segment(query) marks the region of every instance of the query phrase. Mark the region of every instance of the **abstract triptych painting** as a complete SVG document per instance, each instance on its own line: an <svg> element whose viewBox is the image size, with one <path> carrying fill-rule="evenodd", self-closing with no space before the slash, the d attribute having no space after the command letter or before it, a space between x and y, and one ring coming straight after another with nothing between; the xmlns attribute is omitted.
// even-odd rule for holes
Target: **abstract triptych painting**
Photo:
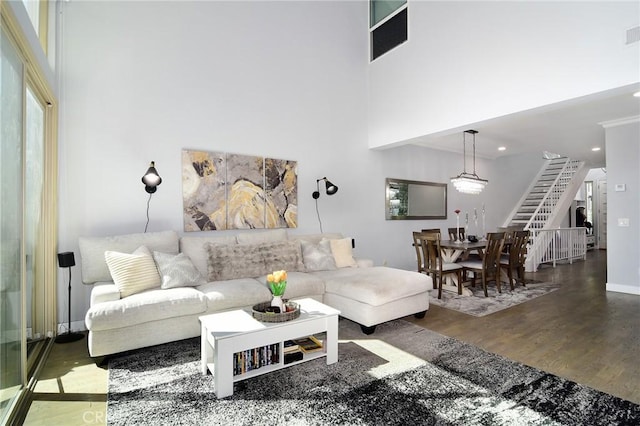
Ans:
<svg viewBox="0 0 640 426"><path fill-rule="evenodd" d="M240 229L293 228L297 227L297 162L293 161L226 153L182 150L183 202L184 231L198 231Z"/></svg>

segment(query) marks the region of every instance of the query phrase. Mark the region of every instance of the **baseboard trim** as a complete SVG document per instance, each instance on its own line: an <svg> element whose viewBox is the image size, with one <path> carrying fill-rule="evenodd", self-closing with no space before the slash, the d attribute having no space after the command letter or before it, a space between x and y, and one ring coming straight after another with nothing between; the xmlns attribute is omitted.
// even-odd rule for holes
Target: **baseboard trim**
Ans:
<svg viewBox="0 0 640 426"><path fill-rule="evenodd" d="M72 321L71 324L71 331L74 332L81 332L86 331L86 329L84 321ZM68 332L69 325L70 324L66 322L64 323L59 323L57 327L58 332L56 333L60 334Z"/></svg>
<svg viewBox="0 0 640 426"><path fill-rule="evenodd" d="M610 283L606 283L606 291L622 293L636 295L640 295L640 284L635 286L629 285L625 285Z"/></svg>

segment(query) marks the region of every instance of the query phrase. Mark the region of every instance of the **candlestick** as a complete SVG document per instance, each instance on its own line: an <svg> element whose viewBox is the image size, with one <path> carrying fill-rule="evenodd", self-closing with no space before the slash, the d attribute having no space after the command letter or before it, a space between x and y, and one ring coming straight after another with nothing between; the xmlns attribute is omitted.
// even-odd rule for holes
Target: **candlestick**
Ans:
<svg viewBox="0 0 640 426"><path fill-rule="evenodd" d="M477 232L478 230L478 217L477 210L478 209L474 208L474 227L475 225L474 231Z"/></svg>
<svg viewBox="0 0 640 426"><path fill-rule="evenodd" d="M482 240L484 240L486 236L486 232L485 213L485 207L483 202L482 209L482 221L483 233Z"/></svg>

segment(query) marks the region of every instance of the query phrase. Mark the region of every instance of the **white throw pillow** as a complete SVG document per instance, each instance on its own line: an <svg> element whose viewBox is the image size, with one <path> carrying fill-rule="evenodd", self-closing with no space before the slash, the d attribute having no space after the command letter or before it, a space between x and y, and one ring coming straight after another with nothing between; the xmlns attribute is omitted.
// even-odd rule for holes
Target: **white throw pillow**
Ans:
<svg viewBox="0 0 640 426"><path fill-rule="evenodd" d="M153 256L159 270L162 282L161 288L166 289L178 287L197 286L207 283L191 261L190 258L183 253L176 255L163 253L154 251Z"/></svg>
<svg viewBox="0 0 640 426"><path fill-rule="evenodd" d="M352 238L346 238L342 239L329 239L331 249L337 268L350 267L357 267L357 263L354 258L352 252Z"/></svg>
<svg viewBox="0 0 640 426"><path fill-rule="evenodd" d="M305 267L307 271L336 270L336 264L331 250L330 241L327 239L323 239L317 244L308 241L300 240L302 249L303 261Z"/></svg>
<svg viewBox="0 0 640 426"><path fill-rule="evenodd" d="M141 246L131 254L123 253L112 251L105 251L105 259L114 282L120 293L121 297L126 297L149 289L161 287L161 280L156 265L150 252L145 246Z"/></svg>

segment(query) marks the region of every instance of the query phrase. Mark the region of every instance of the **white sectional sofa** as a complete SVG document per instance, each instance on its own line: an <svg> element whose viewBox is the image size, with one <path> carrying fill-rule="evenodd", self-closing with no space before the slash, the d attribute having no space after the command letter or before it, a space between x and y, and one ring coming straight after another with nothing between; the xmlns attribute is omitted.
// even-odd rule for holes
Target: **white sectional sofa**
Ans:
<svg viewBox="0 0 640 426"><path fill-rule="evenodd" d="M357 260L352 257L350 242L339 234L293 235L281 229L219 237L186 236L181 238L173 231L94 238L79 238L82 267L82 279L85 284L94 284L91 295L90 307L85 316L85 323L89 332L88 343L90 355L96 357L197 336L200 332L199 316L232 309L247 308L272 298L266 283L266 274L279 269L288 270L288 282L284 297L288 299L311 297L341 311L341 315L360 324L365 334L373 333L377 324L409 315L424 316L429 306L428 292L432 285L431 277L415 272L376 266L369 260ZM154 269L158 274L151 280Z"/></svg>

